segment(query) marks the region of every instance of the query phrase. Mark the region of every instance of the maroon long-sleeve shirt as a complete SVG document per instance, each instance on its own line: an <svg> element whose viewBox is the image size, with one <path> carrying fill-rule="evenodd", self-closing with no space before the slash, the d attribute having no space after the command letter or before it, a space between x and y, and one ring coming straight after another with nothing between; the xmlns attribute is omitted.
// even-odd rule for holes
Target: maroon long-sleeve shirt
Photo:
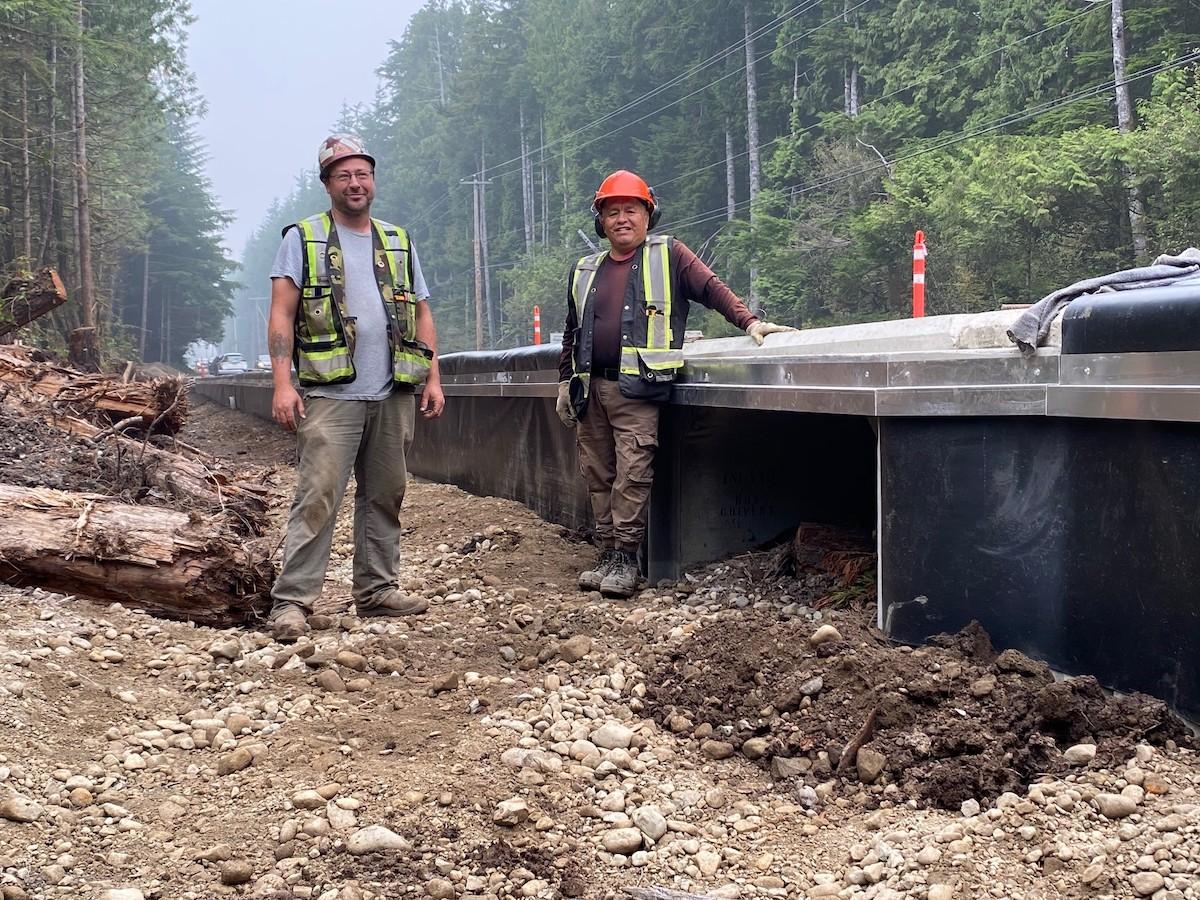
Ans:
<svg viewBox="0 0 1200 900"><path fill-rule="evenodd" d="M624 261L615 261L607 255L597 272L592 286L596 291L588 301L594 308L592 371L619 367L621 344L621 319L628 280L633 262L640 259L640 253L636 252ZM675 240L670 244L669 263L674 282L682 289L683 297L677 299L695 302L720 313L733 325L743 330L757 319L738 296L682 242ZM570 301L571 287L568 283L567 294L567 315L559 366L560 380L568 380L573 373L572 358L577 321L573 305Z"/></svg>

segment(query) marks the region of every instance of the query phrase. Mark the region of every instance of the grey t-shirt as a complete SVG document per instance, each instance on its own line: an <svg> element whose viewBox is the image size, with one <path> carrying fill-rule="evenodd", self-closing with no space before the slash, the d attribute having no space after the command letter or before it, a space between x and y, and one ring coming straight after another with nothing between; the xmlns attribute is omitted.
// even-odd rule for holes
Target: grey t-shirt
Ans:
<svg viewBox="0 0 1200 900"><path fill-rule="evenodd" d="M389 395L393 387L387 333L386 316L373 267L373 248L371 232L358 233L342 227L338 231L343 256L346 288L345 297L348 314L356 319L356 342L354 354L356 379L349 383L306 388L305 396L334 398L348 400L379 400ZM302 279L302 245L298 229L293 228L288 231L280 245L270 273L272 279L286 277L299 287ZM410 243L413 267L413 289L418 300L428 300L429 294L420 266L415 246Z"/></svg>

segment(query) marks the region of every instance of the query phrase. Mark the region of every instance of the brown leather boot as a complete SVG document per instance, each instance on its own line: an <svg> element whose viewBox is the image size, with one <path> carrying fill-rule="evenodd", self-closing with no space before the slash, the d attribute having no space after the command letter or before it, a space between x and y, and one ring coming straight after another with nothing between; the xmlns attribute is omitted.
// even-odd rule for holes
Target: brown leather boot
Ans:
<svg viewBox="0 0 1200 900"><path fill-rule="evenodd" d="M397 590L393 590L382 593L379 600L373 599L369 606L359 601L356 605L357 611L360 618L371 617L400 617L417 615L425 613L429 606L428 600L404 594Z"/></svg>
<svg viewBox="0 0 1200 900"><path fill-rule="evenodd" d="M588 591L599 591L603 579L609 574L616 559L617 550L609 549L602 550L598 563L594 569L584 571L579 576L578 582L580 589Z"/></svg>
<svg viewBox="0 0 1200 900"><path fill-rule="evenodd" d="M636 554L617 550L615 560L609 572L603 579L600 586L601 593L606 597L621 598L627 598L633 595L641 584L641 575Z"/></svg>
<svg viewBox="0 0 1200 900"><path fill-rule="evenodd" d="M282 608L277 612L273 609L269 619L271 632L274 639L281 643L292 643L309 632L306 613L298 607L290 605Z"/></svg>

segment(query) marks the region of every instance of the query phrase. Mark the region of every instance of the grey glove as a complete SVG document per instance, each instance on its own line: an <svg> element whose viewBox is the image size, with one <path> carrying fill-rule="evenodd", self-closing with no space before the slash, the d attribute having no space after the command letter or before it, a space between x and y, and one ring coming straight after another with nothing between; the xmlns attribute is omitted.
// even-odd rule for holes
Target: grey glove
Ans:
<svg viewBox="0 0 1200 900"><path fill-rule="evenodd" d="M560 381L558 385L557 399L555 408L558 416L565 425L572 428L576 427L577 423L569 394L570 381Z"/></svg>
<svg viewBox="0 0 1200 900"><path fill-rule="evenodd" d="M746 333L755 340L756 344L760 346L764 343L766 336L773 333L794 332L799 330L792 327L779 325L772 323L761 321L754 321L746 330Z"/></svg>

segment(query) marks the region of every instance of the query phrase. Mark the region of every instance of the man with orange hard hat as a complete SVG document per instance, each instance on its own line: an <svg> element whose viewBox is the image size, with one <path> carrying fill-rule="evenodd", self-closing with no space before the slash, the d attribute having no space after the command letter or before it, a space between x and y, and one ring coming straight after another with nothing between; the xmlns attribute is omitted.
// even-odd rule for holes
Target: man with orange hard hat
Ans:
<svg viewBox="0 0 1200 900"><path fill-rule="evenodd" d="M573 266L567 293L567 312L559 370L557 413L565 424L576 429L580 465L588 487L601 554L598 566L580 574L579 587L613 597L631 597L641 580L637 555L644 538L661 404L669 399L673 381L683 362L682 346L690 301L717 311L761 345L768 334L796 330L758 320L743 303L684 243L665 235L647 235L662 215L656 195L642 178L623 169L606 177L595 194L592 207L596 234L609 240L610 250L583 257Z"/></svg>

